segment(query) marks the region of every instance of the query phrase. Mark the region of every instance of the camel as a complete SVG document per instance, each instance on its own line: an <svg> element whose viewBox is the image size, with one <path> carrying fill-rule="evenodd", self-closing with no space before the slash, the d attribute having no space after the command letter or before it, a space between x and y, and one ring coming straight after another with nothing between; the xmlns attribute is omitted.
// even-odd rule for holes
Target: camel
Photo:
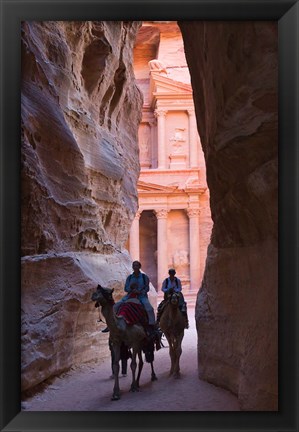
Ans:
<svg viewBox="0 0 299 432"><path fill-rule="evenodd" d="M96 292L93 293L91 299L96 302L101 306L101 311L105 319L110 331L110 338L112 343L112 347L114 355L113 367L114 379L114 386L111 400L120 400L119 375L120 348L123 341L128 348L132 348L132 358L131 362L132 380L130 391L139 391L139 383L141 372L143 367L142 350L144 350L146 359L151 365L151 380L154 381L157 379L153 366L154 354L154 342L149 339L142 325L140 324L128 325L123 317L116 317L113 311L114 300L113 295L114 289L105 288L98 285ZM139 361L137 378L136 379L137 360L137 356Z"/></svg>
<svg viewBox="0 0 299 432"><path fill-rule="evenodd" d="M173 292L168 296L167 301L164 307L163 312L160 319L160 327L163 333L164 333L169 345L169 353L171 361L171 368L169 374L169 376L173 375L176 379L180 377L180 367L179 363L182 350L181 346L184 335L185 324L186 324L185 318L179 308L179 293Z"/></svg>

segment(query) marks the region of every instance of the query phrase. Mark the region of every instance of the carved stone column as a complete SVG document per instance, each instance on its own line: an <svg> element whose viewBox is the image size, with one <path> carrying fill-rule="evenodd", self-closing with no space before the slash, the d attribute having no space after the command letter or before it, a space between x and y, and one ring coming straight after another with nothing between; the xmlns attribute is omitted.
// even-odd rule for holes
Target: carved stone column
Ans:
<svg viewBox="0 0 299 432"><path fill-rule="evenodd" d="M168 210L162 209L155 212L157 219L157 277L158 291L161 290L163 280L167 277L168 273L167 235L167 218Z"/></svg>
<svg viewBox="0 0 299 432"><path fill-rule="evenodd" d="M200 249L199 226L199 220L200 210L195 208L188 208L187 212L189 219L189 242L190 248L189 252L190 260L190 291L198 290L200 286Z"/></svg>
<svg viewBox="0 0 299 432"><path fill-rule="evenodd" d="M131 226L130 235L129 245L130 249L130 254L133 261L138 260L139 262L140 258L140 249L139 228L139 222L142 211L138 210L136 214Z"/></svg>
<svg viewBox="0 0 299 432"><path fill-rule="evenodd" d="M198 146L197 141L197 137L198 133L197 130L197 126L195 114L195 110L194 109L190 109L188 110L189 122L189 157L190 159L189 164L190 168L194 168L198 167L199 163L198 158L198 152L197 148Z"/></svg>
<svg viewBox="0 0 299 432"><path fill-rule="evenodd" d="M156 109L155 112L155 116L157 117L158 139L158 168L163 169L167 168L166 167L166 149L165 122L167 110Z"/></svg>

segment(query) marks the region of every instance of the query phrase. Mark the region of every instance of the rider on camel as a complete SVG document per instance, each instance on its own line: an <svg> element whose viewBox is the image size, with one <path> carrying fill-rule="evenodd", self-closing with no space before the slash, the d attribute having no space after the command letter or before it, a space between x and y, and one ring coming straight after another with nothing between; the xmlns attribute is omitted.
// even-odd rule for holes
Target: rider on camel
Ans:
<svg viewBox="0 0 299 432"><path fill-rule="evenodd" d="M160 319L163 312L164 307L166 303L168 295L172 292L176 292L180 294L179 301L179 307L181 311L185 318L186 322L185 329L189 328L189 325L187 311L187 305L184 299L182 292L182 288L180 279L175 276L176 272L175 269L169 269L168 273L169 277L164 280L162 286L162 290L164 293L164 300L159 304L157 312L157 325L159 325Z"/></svg>
<svg viewBox="0 0 299 432"><path fill-rule="evenodd" d="M151 334L155 333L156 328L155 323L155 315L154 310L148 299L149 284L149 280L148 276L140 271L141 267L141 263L138 261L134 261L132 265L133 273L127 277L125 285L124 290L127 294L118 302L113 306L115 314L117 314L121 305L125 302L132 297L132 291L137 294L137 298L143 306L147 313L148 319L148 326L147 330ZM101 332L110 332L108 327Z"/></svg>

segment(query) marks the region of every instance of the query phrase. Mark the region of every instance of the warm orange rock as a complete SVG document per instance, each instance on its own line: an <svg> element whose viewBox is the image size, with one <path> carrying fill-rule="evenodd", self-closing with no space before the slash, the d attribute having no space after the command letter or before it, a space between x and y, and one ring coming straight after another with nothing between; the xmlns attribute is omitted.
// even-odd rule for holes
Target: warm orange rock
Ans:
<svg viewBox="0 0 299 432"><path fill-rule="evenodd" d="M198 127L205 156L207 171L207 180L210 191L212 216L214 224L203 283L198 296L196 315L197 321L200 377L231 390L237 394L243 410L277 410L278 403L277 302L278 274L277 231L277 189L278 165L277 91L278 87L277 62L277 23L267 22L189 22L180 22L192 82Z"/></svg>

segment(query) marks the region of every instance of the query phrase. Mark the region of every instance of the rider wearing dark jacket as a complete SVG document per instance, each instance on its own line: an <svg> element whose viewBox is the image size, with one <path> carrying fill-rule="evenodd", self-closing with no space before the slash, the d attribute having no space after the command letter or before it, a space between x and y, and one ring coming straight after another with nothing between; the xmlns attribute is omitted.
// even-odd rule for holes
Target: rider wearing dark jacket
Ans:
<svg viewBox="0 0 299 432"><path fill-rule="evenodd" d="M164 308L166 303L167 295L172 292L176 292L180 293L179 302L179 307L184 316L186 320L186 328L190 327L189 326L187 312L187 306L182 293L182 288L180 279L175 276L176 272L175 269L169 269L168 274L169 272L169 277L164 280L162 286L162 290L164 293L164 300L159 304L157 312L157 323L158 325Z"/></svg>

